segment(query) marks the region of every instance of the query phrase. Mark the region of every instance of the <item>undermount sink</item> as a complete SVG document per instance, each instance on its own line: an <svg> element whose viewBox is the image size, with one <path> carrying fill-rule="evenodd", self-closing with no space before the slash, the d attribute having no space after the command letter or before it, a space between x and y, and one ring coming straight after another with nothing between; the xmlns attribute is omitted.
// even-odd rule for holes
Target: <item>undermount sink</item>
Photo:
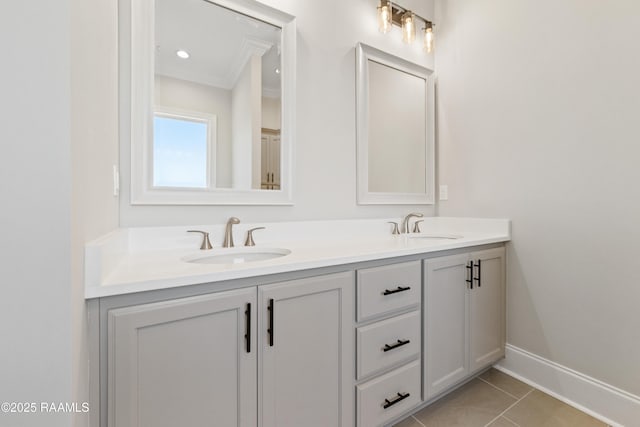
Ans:
<svg viewBox="0 0 640 427"><path fill-rule="evenodd" d="M183 258L185 262L201 264L240 264L244 263L268 260L285 256L291 253L289 249L279 248L247 247L241 248L215 248L208 253L188 256Z"/></svg>
<svg viewBox="0 0 640 427"><path fill-rule="evenodd" d="M410 239L411 238L428 239L458 239L463 238L463 236L458 234L442 233L417 233L415 234L409 234Z"/></svg>

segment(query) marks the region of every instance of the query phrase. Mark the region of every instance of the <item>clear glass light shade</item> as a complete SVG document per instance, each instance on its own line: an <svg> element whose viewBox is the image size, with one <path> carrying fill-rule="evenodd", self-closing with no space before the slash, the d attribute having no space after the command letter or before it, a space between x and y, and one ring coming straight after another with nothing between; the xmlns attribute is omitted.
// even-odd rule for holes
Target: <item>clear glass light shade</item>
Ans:
<svg viewBox="0 0 640 427"><path fill-rule="evenodd" d="M415 40L415 16L412 12L408 11L402 15L402 26L403 42L410 44Z"/></svg>
<svg viewBox="0 0 640 427"><path fill-rule="evenodd" d="M428 25L424 30L424 49L427 53L431 53L433 51L434 45L434 36L432 26Z"/></svg>
<svg viewBox="0 0 640 427"><path fill-rule="evenodd" d="M392 6L390 1L386 0L381 0L379 5L377 9L378 13L378 23L379 31L384 34L388 33L392 27Z"/></svg>

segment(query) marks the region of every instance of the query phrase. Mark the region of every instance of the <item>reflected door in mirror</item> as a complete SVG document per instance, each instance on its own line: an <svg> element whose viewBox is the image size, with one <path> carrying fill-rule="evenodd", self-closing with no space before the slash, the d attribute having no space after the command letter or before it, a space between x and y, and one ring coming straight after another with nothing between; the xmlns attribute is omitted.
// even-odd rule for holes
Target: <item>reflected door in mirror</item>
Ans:
<svg viewBox="0 0 640 427"><path fill-rule="evenodd" d="M266 128L262 128L261 167L262 174L261 175L261 188L271 190L280 190L280 131Z"/></svg>

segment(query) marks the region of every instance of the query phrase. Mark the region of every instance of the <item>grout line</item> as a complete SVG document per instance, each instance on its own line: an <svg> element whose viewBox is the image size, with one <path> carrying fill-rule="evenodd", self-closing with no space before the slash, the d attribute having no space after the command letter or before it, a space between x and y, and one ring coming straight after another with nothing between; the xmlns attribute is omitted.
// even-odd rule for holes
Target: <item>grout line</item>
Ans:
<svg viewBox="0 0 640 427"><path fill-rule="evenodd" d="M510 422L514 424L514 425L519 427L519 426L516 422L509 418L505 415L503 415L501 416Z"/></svg>
<svg viewBox="0 0 640 427"><path fill-rule="evenodd" d="M419 426L426 427L420 420L415 417L416 416L411 415L412 418L419 424L421 425Z"/></svg>
<svg viewBox="0 0 640 427"><path fill-rule="evenodd" d="M484 426L487 427L492 423L502 416L508 411L516 405L534 391L536 389L532 389L519 399L499 414L493 419L488 423ZM508 420L512 422L511 420L507 418Z"/></svg>
<svg viewBox="0 0 640 427"><path fill-rule="evenodd" d="M504 390L493 384L488 381L484 380L483 378L477 377L480 380L491 386L500 391L504 393L517 400L519 399L519 398Z"/></svg>

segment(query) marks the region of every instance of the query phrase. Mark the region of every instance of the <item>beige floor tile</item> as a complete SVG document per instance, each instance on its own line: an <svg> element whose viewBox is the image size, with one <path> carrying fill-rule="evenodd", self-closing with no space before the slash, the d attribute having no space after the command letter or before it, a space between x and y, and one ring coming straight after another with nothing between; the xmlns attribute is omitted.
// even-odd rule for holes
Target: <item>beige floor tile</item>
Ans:
<svg viewBox="0 0 640 427"><path fill-rule="evenodd" d="M419 421L427 427L483 427L516 401L516 399L480 380L474 379L459 389L414 415Z"/></svg>
<svg viewBox="0 0 640 427"><path fill-rule="evenodd" d="M519 402L512 408L503 415L522 427L580 427L605 426L607 425L582 412L538 390L535 390Z"/></svg>
<svg viewBox="0 0 640 427"><path fill-rule="evenodd" d="M521 398L532 389L532 387L504 373L493 368L491 368L479 377L517 398Z"/></svg>
<svg viewBox="0 0 640 427"><path fill-rule="evenodd" d="M410 416L404 420L394 425L394 427L422 427L422 425L416 421L413 417Z"/></svg>
<svg viewBox="0 0 640 427"><path fill-rule="evenodd" d="M503 417L500 417L489 425L489 427L517 427L517 424L514 423Z"/></svg>

